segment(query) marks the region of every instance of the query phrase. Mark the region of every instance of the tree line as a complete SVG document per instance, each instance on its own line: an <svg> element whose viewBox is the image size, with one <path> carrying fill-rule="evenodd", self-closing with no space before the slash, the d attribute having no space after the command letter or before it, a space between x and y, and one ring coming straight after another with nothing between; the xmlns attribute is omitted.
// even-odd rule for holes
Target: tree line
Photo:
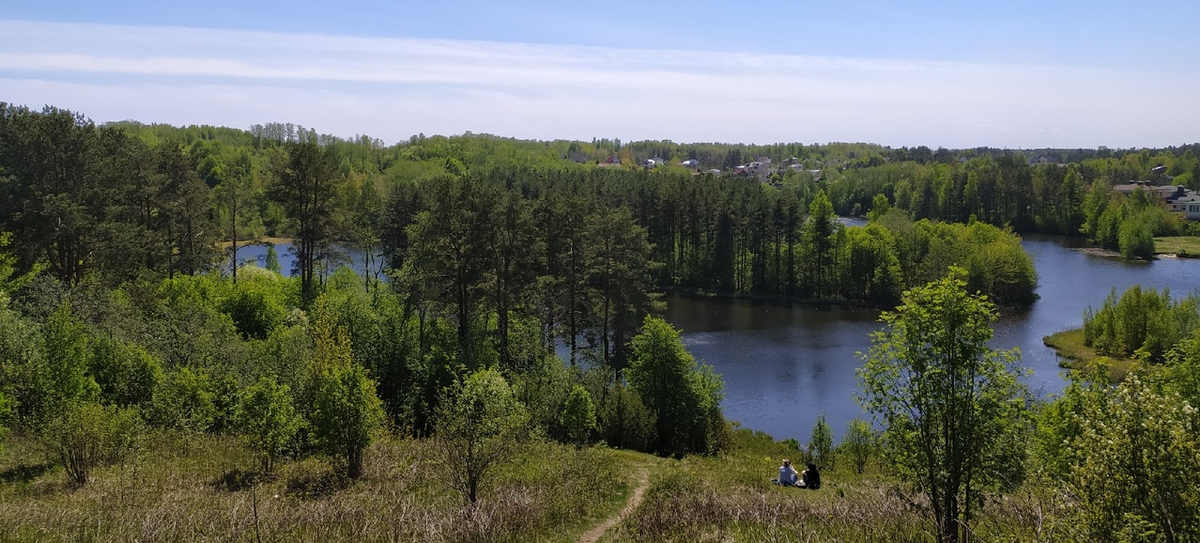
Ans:
<svg viewBox="0 0 1200 543"><path fill-rule="evenodd" d="M885 424L881 443L860 420L845 445L857 465L873 445L926 497L942 541L966 539L975 514L991 497L1039 476L1083 506L1079 527L1050 527L1059 534L1093 541L1152 536L1178 541L1197 531L1196 498L1185 475L1200 467L1196 445L1196 333L1169 321L1193 314L1163 298L1136 296L1086 318L1099 345L1145 350L1165 363L1118 386L1081 380L1052 403L1039 404L1021 387L1015 353L988 349L996 303L1031 303L1037 276L1014 231L1032 224L1111 224L1107 211L1073 204L1085 168L1029 169L1002 153L949 162L913 160L894 164L868 146L828 146L864 162L835 165L823 154L822 175L790 174L767 183L745 178L576 165L571 153L669 150L614 142L523 142L490 136L416 137L390 148L366 136L347 141L284 124L241 130L118 124L97 127L77 113L3 105L0 126L0 428L35 438L76 484L86 484L91 468L132 454L139 437L160 431L187 438L205 434L236 434L256 455L262 474L286 458L323 454L343 477L357 477L370 440L384 429L436 440L463 499L475 502L489 475L523 441L541 436L582 447L594 442L676 456L717 452L729 446L731 427L720 412L722 381L683 348L679 331L657 317L657 293L670 289L782 299L867 303L893 308L864 358L862 403ZM218 253L254 237L291 236L297 261L292 278L252 266L222 268ZM383 258L363 276L337 266L343 244ZM832 461L832 432L819 423L808 448L823 461ZM866 226L846 227L836 216L852 200L867 217ZM1138 321L1173 338L1137 343ZM1063 198L1041 208L1025 185ZM1061 185L1036 188L1037 175L1060 174ZM1041 222L1031 209L1057 210Z"/></svg>
<svg viewBox="0 0 1200 543"><path fill-rule="evenodd" d="M924 164L909 161L846 169L832 174L829 192L838 214L864 214L873 208L873 196L883 193L892 205L903 210L914 220L924 218L950 222L977 220L996 225L1008 225L1016 232L1085 236L1105 248L1120 252L1127 258L1152 258L1154 253L1153 236L1194 235L1200 228L1167 210L1139 189L1129 196L1112 190L1112 186L1138 181L1159 185L1176 185L1200 191L1200 163L1190 146L1173 154L1169 149L1155 153L1147 150L1069 163L1029 163L1023 154L1013 153L977 156L952 162Z"/></svg>

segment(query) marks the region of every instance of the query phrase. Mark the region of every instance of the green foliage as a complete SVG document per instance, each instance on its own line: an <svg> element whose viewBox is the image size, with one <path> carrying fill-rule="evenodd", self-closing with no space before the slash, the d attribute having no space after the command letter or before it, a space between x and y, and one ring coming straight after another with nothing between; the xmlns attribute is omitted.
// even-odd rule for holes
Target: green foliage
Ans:
<svg viewBox="0 0 1200 543"><path fill-rule="evenodd" d="M1091 541L1123 541L1122 534L1136 533L1152 541L1190 541L1200 536L1200 495L1195 490L1194 477L1200 468L1200 414L1177 394L1156 390L1133 375L1113 390L1108 402L1087 402L1072 414L1080 432L1069 442L1074 460L1068 481L1070 489L1079 501L1078 514Z"/></svg>
<svg viewBox="0 0 1200 543"><path fill-rule="evenodd" d="M657 445L655 449L659 454L681 456L688 453L710 453L719 451L723 422L719 404L723 396L721 379L706 365L700 366L682 344L679 331L662 319L647 316L640 332L632 341L632 356L631 363L625 374L630 386L655 416Z"/></svg>
<svg viewBox="0 0 1200 543"><path fill-rule="evenodd" d="M45 398L42 383L42 352L43 336L36 325L7 307L7 299L0 294L0 390L9 400L14 410L14 417L18 423L36 424L39 420Z"/></svg>
<svg viewBox="0 0 1200 543"><path fill-rule="evenodd" d="M278 258L278 254L273 243L266 243L265 265L265 269L278 274L282 274L282 268Z"/></svg>
<svg viewBox="0 0 1200 543"><path fill-rule="evenodd" d="M116 406L104 406L98 403L87 401L70 405L51 422L43 433L44 446L53 459L63 465L70 481L79 486L90 481L93 469L102 464L121 461L134 451L143 432L142 421L137 408L120 408Z"/></svg>
<svg viewBox="0 0 1200 543"><path fill-rule="evenodd" d="M557 356L547 356L535 363L525 371L514 376L512 380L513 393L526 408L532 424L544 430L546 434L563 442L569 442L568 436L562 415L565 404L575 385L575 380L570 369Z"/></svg>
<svg viewBox="0 0 1200 543"><path fill-rule="evenodd" d="M1166 380L1170 383L1172 389L1180 393L1191 406L1200 406L1200 327L1192 331L1188 336L1174 346L1167 356Z"/></svg>
<svg viewBox="0 0 1200 543"><path fill-rule="evenodd" d="M484 369L471 374L442 401L438 412L436 438L444 460L449 484L471 503L477 502L481 486L495 467L512 459L520 443L528 434L528 415L524 407L514 396L503 376L496 370Z"/></svg>
<svg viewBox="0 0 1200 543"><path fill-rule="evenodd" d="M591 439L591 435L596 427L596 416L595 407L590 394L582 385L576 385L571 391L564 402L561 414L561 422L568 442L580 447L586 445Z"/></svg>
<svg viewBox="0 0 1200 543"><path fill-rule="evenodd" d="M655 414L641 401L640 396L621 383L614 383L608 387L602 398L598 415L598 423L600 434L609 446L642 451L653 450L656 422Z"/></svg>
<svg viewBox="0 0 1200 543"><path fill-rule="evenodd" d="M88 366L88 371L98 384L102 403L117 405L123 407L135 406L148 407L154 398L156 389L163 379L163 372L157 359L140 347L110 336L99 336L92 340Z"/></svg>
<svg viewBox="0 0 1200 543"><path fill-rule="evenodd" d="M1155 232L1151 217L1143 213L1128 218L1120 223L1118 237L1118 245L1122 256L1128 259L1150 259L1154 257L1155 251L1154 238Z"/></svg>
<svg viewBox="0 0 1200 543"><path fill-rule="evenodd" d="M221 311L229 315L237 329L244 337L262 339L266 337L283 322L287 314L287 307L281 278L274 274L265 274L243 273L242 278L222 301L220 307Z"/></svg>
<svg viewBox="0 0 1200 543"><path fill-rule="evenodd" d="M891 209L891 205L886 194L875 194L872 198L870 210L867 214L868 220L873 222L876 221L887 213Z"/></svg>
<svg viewBox="0 0 1200 543"><path fill-rule="evenodd" d="M980 507L987 493L1015 486L1023 476L1024 437L1029 425L1026 390L1018 381L1017 352L992 350L988 345L996 316L994 307L984 298L966 293L965 271L953 268L950 275L937 282L909 291L896 311L883 313L884 330L872 334L872 346L858 372L861 388L859 402L884 426L885 454L905 479L929 498L940 539L957 541L971 524L973 508Z"/></svg>
<svg viewBox="0 0 1200 543"><path fill-rule="evenodd" d="M99 386L88 373L88 338L81 323L73 315L69 306L62 304L49 318L43 330L42 365L37 377L40 386L38 392L41 409L40 420L47 420L60 414L76 402L93 400L99 392Z"/></svg>
<svg viewBox="0 0 1200 543"><path fill-rule="evenodd" d="M810 439L808 443L808 452L812 460L816 462L822 469L830 469L834 467L835 463L835 453L832 429L825 420L825 416L822 412L817 418L811 433Z"/></svg>
<svg viewBox="0 0 1200 543"><path fill-rule="evenodd" d="M846 235L839 261L840 293L843 298L854 300L865 300L887 306L893 305L899 300L904 284L904 279L901 264L896 252L896 238L892 232L878 224L871 224L864 228L850 228L846 230Z"/></svg>
<svg viewBox="0 0 1200 543"><path fill-rule="evenodd" d="M1094 311L1089 307L1084 314L1084 344L1095 349L1098 354L1125 358L1133 357L1153 363L1161 363L1168 351L1200 326L1200 298L1193 294L1177 302L1172 301L1169 289L1161 292L1153 290L1143 291L1140 286L1136 285L1126 290L1118 300L1115 289L1109 294L1100 310Z"/></svg>
<svg viewBox="0 0 1200 543"><path fill-rule="evenodd" d="M206 372L185 367L181 367L166 372L161 383L155 390L149 420L159 426L180 432L186 437L206 432L211 428L217 415L217 409L210 379Z"/></svg>
<svg viewBox="0 0 1200 543"><path fill-rule="evenodd" d="M361 477L365 450L379 429L384 418L382 404L375 391L375 384L364 368L354 363L350 343L343 328L335 327L327 316L314 323L314 337L315 357L309 368L307 387L311 405L308 418L314 441L321 450L333 457L335 469L339 474L351 478Z"/></svg>
<svg viewBox="0 0 1200 543"><path fill-rule="evenodd" d="M849 424L840 445L840 454L849 458L855 472L862 475L871 456L875 454L878 448L878 441L870 422L855 417Z"/></svg>
<svg viewBox="0 0 1200 543"><path fill-rule="evenodd" d="M1110 389L1108 385L1108 369L1101 363L1090 368L1075 373L1071 381L1059 396L1040 406L1036 414L1037 422L1031 452L1049 477L1060 482L1068 479L1074 466L1080 462L1080 451L1073 444L1082 436L1082 428L1077 421L1086 410L1096 413L1107 412L1109 408Z"/></svg>
<svg viewBox="0 0 1200 543"><path fill-rule="evenodd" d="M9 426L14 418L15 414L15 407L14 402L11 398L0 392L0 451L3 451L3 445L9 433Z"/></svg>
<svg viewBox="0 0 1200 543"><path fill-rule="evenodd" d="M40 266L16 278L17 258L9 249L13 238L12 232L0 231L0 296L4 296L28 284L40 270Z"/></svg>
<svg viewBox="0 0 1200 543"><path fill-rule="evenodd" d="M295 410L289 387L279 384L269 377L262 377L258 382L243 390L240 396L236 417L236 426L260 461L260 467L264 473L272 473L277 459L292 442L300 429L301 421Z"/></svg>
<svg viewBox="0 0 1200 543"><path fill-rule="evenodd" d="M286 156L273 165L274 180L267 188L266 193L271 200L283 208L294 223L295 238L293 248L296 254L295 271L300 275L302 299L305 306L315 300L317 295L317 264L329 247L335 235L334 228L340 212L341 201L339 194L344 184L344 177L337 173L331 149L319 146L315 141L288 144Z"/></svg>

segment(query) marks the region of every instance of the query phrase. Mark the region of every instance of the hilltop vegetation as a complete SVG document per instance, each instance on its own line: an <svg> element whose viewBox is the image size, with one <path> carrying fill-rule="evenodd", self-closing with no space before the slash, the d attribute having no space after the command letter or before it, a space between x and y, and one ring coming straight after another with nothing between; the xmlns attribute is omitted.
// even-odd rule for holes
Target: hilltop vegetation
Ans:
<svg viewBox="0 0 1200 543"><path fill-rule="evenodd" d="M288 539L565 540L618 509L632 470L651 470L648 498L617 531L617 540L795 537L924 540L933 517L939 539L951 541L978 533L1017 539L1184 540L1197 534L1197 501L1185 476L1200 467L1194 350L1157 349L1172 372L1143 372L1112 390L1082 381L1049 405L1036 402L1016 386L1014 357L984 349L995 304L1032 304L1036 275L1015 231L1063 231L1147 216L1148 209L1108 199L1108 183L1157 159L1190 173L1190 152L1083 153L1080 166L1035 166L1002 151L892 150L870 145L681 146L667 142L529 142L482 135L417 137L393 146L365 137L345 141L281 123L242 129L119 124L98 127L74 112L2 106L0 119L0 428L11 435L0 458L0 531L6 539L117 540L279 537ZM737 429L721 413L722 380L686 352L677 330L659 318L659 293L670 290L898 308L871 357L882 365L863 375L864 389L901 395L867 401L884 427L858 421L838 448L827 425L803 448ZM290 276L252 266L229 267L222 251L266 235L292 238L296 265ZM834 483L816 495L767 486L778 456L819 460ZM802 166L766 176L696 174L677 164L683 156L735 166L757 154ZM892 408L925 381L941 384L907 419ZM919 447L914 434L958 434L949 423L969 415L973 433ZM370 255L363 276L341 266L345 246ZM888 380L891 371L919 360L932 378ZM1038 520L1011 500L1050 500ZM856 208L870 219L865 226L846 227L837 217ZM931 449L946 469L924 474L918 460ZM647 154L668 160L660 169L635 166ZM813 525L787 515L821 513L827 521ZM1116 477L1127 491L1113 497L1103 481ZM1136 414L1162 413L1147 427ZM949 319L945 303L966 308ZM625 166L597 167L612 157Z"/></svg>

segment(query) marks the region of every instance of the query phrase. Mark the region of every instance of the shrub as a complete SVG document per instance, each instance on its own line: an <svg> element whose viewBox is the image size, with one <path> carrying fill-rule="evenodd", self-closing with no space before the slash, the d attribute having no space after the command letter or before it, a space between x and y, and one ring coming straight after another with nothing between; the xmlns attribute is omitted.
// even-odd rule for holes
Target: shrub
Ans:
<svg viewBox="0 0 1200 543"><path fill-rule="evenodd" d="M155 392L150 419L157 425L178 431L186 436L206 432L212 425L217 413L211 383L206 372L194 371L185 367L167 373L162 383Z"/></svg>
<svg viewBox="0 0 1200 543"><path fill-rule="evenodd" d="M590 394L582 385L576 385L572 390L564 403L561 415L562 425L565 430L568 443L581 447L590 441L592 432L596 426L596 420L595 407Z"/></svg>
<svg viewBox="0 0 1200 543"><path fill-rule="evenodd" d="M1118 541L1113 535L1132 530L1152 536L1149 540L1192 541L1200 537L1200 495L1196 491L1194 477L1200 470L1200 417L1197 410L1176 394L1159 392L1132 376L1110 393L1108 401L1094 401L1083 405L1074 421L1081 429L1071 444L1073 463L1069 484L1072 494L1079 499L1078 513L1092 541Z"/></svg>
<svg viewBox="0 0 1200 543"><path fill-rule="evenodd" d="M293 406L289 388L285 385L279 385L273 378L262 377L256 384L246 388L240 396L236 418L238 428L250 447L259 457L261 470L265 473L269 473L273 470L275 461L292 441L300 427L300 421Z"/></svg>
<svg viewBox="0 0 1200 543"><path fill-rule="evenodd" d="M856 473L861 474L865 471L865 467L871 456L875 451L877 445L876 438L870 423L856 417L849 424L841 444L842 452L849 458Z"/></svg>
<svg viewBox="0 0 1200 543"><path fill-rule="evenodd" d="M528 415L523 405L513 395L507 383L497 370L485 369L472 374L453 391L452 397L444 398L439 409L436 437L448 470L448 481L470 502L475 503L481 485L490 471L497 465L509 459L515 454L517 446L528 433Z"/></svg>
<svg viewBox="0 0 1200 543"><path fill-rule="evenodd" d="M127 343L112 337L98 337L92 342L89 363L89 371L100 387L100 398L103 403L121 406L147 406L152 402L155 390L164 377L159 361L141 347Z"/></svg>
<svg viewBox="0 0 1200 543"><path fill-rule="evenodd" d="M644 451L649 451L654 440L655 416L642 402L640 398L625 386L619 383L611 386L604 397L599 414L599 427L601 435L609 446Z"/></svg>
<svg viewBox="0 0 1200 543"><path fill-rule="evenodd" d="M809 454L813 459L824 468L828 468L832 469L834 462L833 436L832 431L825 418L825 414L821 414L817 418L813 428L808 446Z"/></svg>
<svg viewBox="0 0 1200 543"><path fill-rule="evenodd" d="M316 357L310 367L308 390L312 404L309 419L314 441L320 449L333 457L335 470L348 478L357 478L362 474L363 454L384 419L382 404L375 391L375 382L369 378L365 369L352 363L351 347L344 330L340 327L335 330L331 319L327 316L319 319L314 326L314 341Z"/></svg>
<svg viewBox="0 0 1200 543"><path fill-rule="evenodd" d="M133 451L142 432L142 422L137 408L121 408L114 406L103 406L94 402L83 402L71 406L49 424L43 435L44 444L54 460L62 463L71 482L80 485L86 484L91 478L92 469L102 464L121 461Z"/></svg>

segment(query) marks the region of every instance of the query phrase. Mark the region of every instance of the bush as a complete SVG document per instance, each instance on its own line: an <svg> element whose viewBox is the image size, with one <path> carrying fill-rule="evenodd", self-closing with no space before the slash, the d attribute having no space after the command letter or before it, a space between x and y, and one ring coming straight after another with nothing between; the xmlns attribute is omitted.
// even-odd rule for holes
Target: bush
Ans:
<svg viewBox="0 0 1200 543"><path fill-rule="evenodd" d="M834 455L832 430L826 421L824 413L817 417L816 422L812 431L808 446L809 454L812 460L816 461L822 468L832 469L835 460Z"/></svg>
<svg viewBox="0 0 1200 543"><path fill-rule="evenodd" d="M654 440L655 416L642 402L639 397L626 387L618 383L609 388L603 399L599 413L599 427L601 435L609 446L644 451L649 451Z"/></svg>
<svg viewBox="0 0 1200 543"><path fill-rule="evenodd" d="M375 391L375 382L369 378L365 369L352 363L352 351L344 329L339 327L335 330L331 319L324 315L314 326L314 341L316 357L311 365L307 387L312 406L309 417L314 442L320 449L333 457L335 469L340 475L357 479L362 474L363 454L384 419L382 404Z"/></svg>
<svg viewBox="0 0 1200 543"><path fill-rule="evenodd" d="M722 420L719 403L723 396L721 379L712 370L711 366L699 365L682 343L679 331L662 319L648 316L643 322L642 331L631 340L632 356L625 374L630 386L656 417L656 451L661 454L679 457L688 453L710 453L720 450L720 444L714 440L720 427L715 421Z"/></svg>
<svg viewBox="0 0 1200 543"><path fill-rule="evenodd" d="M311 423L316 444L325 452L333 457L336 471L349 478L357 478L362 475L363 455L374 434L379 428L384 418L382 403L375 393L375 383L367 375L363 367L351 366L322 372L317 378Z"/></svg>
<svg viewBox="0 0 1200 543"><path fill-rule="evenodd" d="M229 315L241 336L249 338L264 339L278 326L283 322L287 315L287 308L281 279L276 275L263 272L256 268L252 268L256 271L245 274L245 278L233 287L233 292L221 302L221 310Z"/></svg>
<svg viewBox="0 0 1200 543"><path fill-rule="evenodd" d="M292 441L300 428L300 421L293 406L289 388L285 385L279 385L274 379L263 377L255 384L244 390L240 396L236 418L237 427L247 441L250 448L259 456L261 469L265 474L273 471L275 461Z"/></svg>
<svg viewBox="0 0 1200 543"><path fill-rule="evenodd" d="M1200 495L1196 491L1194 477L1200 470L1200 418L1198 411L1176 394L1159 392L1132 376L1114 390L1107 401L1094 401L1081 406L1074 420L1081 429L1070 445L1073 467L1069 481L1070 490L1079 500L1078 512L1091 541L1118 541L1113 535L1132 530L1155 536L1150 540L1193 541L1200 537Z"/></svg>
<svg viewBox="0 0 1200 543"><path fill-rule="evenodd" d="M133 406L149 406L153 400L155 390L164 377L159 361L139 346L129 344L115 338L102 336L93 340L89 362L89 371L99 385L101 402L108 404L113 404L124 407Z"/></svg>
<svg viewBox="0 0 1200 543"><path fill-rule="evenodd" d="M841 444L842 453L849 458L856 473L861 474L865 471L866 464L875 452L877 445L877 440L870 423L856 417L849 424Z"/></svg>
<svg viewBox="0 0 1200 543"><path fill-rule="evenodd" d="M50 423L43 436L44 444L54 460L62 463L71 482L80 485L86 484L91 478L92 470L101 464L119 462L135 450L138 438L143 431L141 418L136 408L121 408L114 406L103 406L94 402L86 402L73 405Z"/></svg>
<svg viewBox="0 0 1200 543"><path fill-rule="evenodd" d="M523 405L513 395L507 383L497 370L485 369L472 374L454 391L452 397L444 398L439 409L436 438L445 460L450 484L470 502L477 501L479 489L489 472L497 465L512 458L521 440L528 435L528 415Z"/></svg>
<svg viewBox="0 0 1200 543"><path fill-rule="evenodd" d="M591 435L596 426L596 420L595 407L590 394L583 386L576 385L572 390L564 403L561 415L561 423L565 431L568 443L581 447L591 441Z"/></svg>
<svg viewBox="0 0 1200 543"><path fill-rule="evenodd" d="M193 371L188 368L181 368L167 373L162 383L155 392L150 419L157 425L178 431L187 436L208 431L212 425L217 413L212 386L207 374L202 371Z"/></svg>

